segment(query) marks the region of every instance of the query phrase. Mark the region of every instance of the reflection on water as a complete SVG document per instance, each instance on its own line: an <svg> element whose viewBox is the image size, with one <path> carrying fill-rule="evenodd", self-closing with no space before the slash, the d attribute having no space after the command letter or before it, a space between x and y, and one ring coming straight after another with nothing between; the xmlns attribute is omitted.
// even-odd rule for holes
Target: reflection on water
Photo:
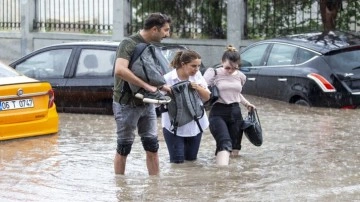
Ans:
<svg viewBox="0 0 360 202"><path fill-rule="evenodd" d="M113 158L116 141L115 134L115 124L112 116L100 115L60 114L60 133L53 135L0 142L0 201L167 201L316 201L353 201L360 200L360 163L359 152L360 135L358 124L360 120L360 110L347 110L316 108L307 108L274 101L247 96L257 107L264 133L264 144L260 147L254 147L244 136L241 156L231 159L229 167L216 167L214 155L215 142L207 129L203 137L197 161L178 165L170 164L165 143L162 135L159 136L160 144L159 154L160 158L161 174L157 177L147 175L144 152L138 137L128 158L126 176L114 176L113 171Z"/></svg>

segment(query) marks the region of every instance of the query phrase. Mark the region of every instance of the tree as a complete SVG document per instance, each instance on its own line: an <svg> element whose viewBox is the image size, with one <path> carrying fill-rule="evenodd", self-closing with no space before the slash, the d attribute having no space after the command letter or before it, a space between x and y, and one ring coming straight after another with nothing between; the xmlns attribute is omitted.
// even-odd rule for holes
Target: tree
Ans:
<svg viewBox="0 0 360 202"><path fill-rule="evenodd" d="M360 27L360 0L246 0L247 6L247 18L245 26L248 34L244 37L255 38L270 38L282 35L294 34L307 32L320 31L327 33L332 30L355 31ZM319 12L313 10L319 8Z"/></svg>
<svg viewBox="0 0 360 202"><path fill-rule="evenodd" d="M135 32L142 27L142 20L148 13L155 12L160 12L165 13L171 16L173 21L172 24L172 29L173 37L188 38L197 38L199 34L203 38L226 38L226 5L223 0L161 0L163 1L155 0L133 0L131 1L133 12L132 28L131 32Z"/></svg>
<svg viewBox="0 0 360 202"><path fill-rule="evenodd" d="M342 8L342 0L320 0L320 7L321 17L323 25L324 30L323 31L324 34L336 29L336 20L338 13Z"/></svg>
<svg viewBox="0 0 360 202"><path fill-rule="evenodd" d="M328 33L332 30L358 30L360 15L360 0L243 0L246 7L246 12L244 28L244 37L254 39L270 38L278 36L308 32L321 31ZM227 16L226 12L227 2L226 0L131 0L132 10L132 22L130 27L129 33L133 33L142 28L142 20L144 16L151 12L162 12L170 15L173 19L172 28L172 37L187 38L215 38L219 39L226 38Z"/></svg>

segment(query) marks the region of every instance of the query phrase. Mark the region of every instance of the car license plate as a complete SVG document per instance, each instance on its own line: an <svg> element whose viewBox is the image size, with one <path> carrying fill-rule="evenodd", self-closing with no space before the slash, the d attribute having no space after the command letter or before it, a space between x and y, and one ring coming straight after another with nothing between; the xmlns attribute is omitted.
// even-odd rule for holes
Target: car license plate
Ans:
<svg viewBox="0 0 360 202"><path fill-rule="evenodd" d="M0 111L16 109L26 108L30 108L34 107L33 99L21 99L19 100L1 101L0 102Z"/></svg>

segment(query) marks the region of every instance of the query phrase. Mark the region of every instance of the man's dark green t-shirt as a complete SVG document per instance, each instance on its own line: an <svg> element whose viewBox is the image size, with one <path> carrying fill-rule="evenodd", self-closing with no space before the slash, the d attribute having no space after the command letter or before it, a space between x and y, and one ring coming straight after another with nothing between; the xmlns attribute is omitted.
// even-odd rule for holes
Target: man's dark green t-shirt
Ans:
<svg viewBox="0 0 360 202"><path fill-rule="evenodd" d="M139 33L137 33L122 41L117 49L117 54L116 52L117 58L122 58L128 60L130 64L130 60L131 56L133 53L137 44L140 43L146 43L145 41ZM122 86L122 79L115 75L114 78L114 82L113 97L114 101L119 102L121 94Z"/></svg>

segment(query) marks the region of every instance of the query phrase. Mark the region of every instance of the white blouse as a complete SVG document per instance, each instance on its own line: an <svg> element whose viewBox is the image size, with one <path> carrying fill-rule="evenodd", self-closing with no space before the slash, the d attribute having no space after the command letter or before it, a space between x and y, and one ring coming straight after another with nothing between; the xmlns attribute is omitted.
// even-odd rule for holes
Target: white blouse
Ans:
<svg viewBox="0 0 360 202"><path fill-rule="evenodd" d="M186 137L190 137L195 136L200 133L200 130L198 126L195 121L192 121L182 126L177 128L176 136ZM165 75L164 76L165 80L168 85L173 85L181 81L178 77L176 69L175 69ZM207 88L207 84L200 71L198 71L194 76L190 76L188 80L191 82L195 82L204 87ZM161 116L162 116L162 127L167 129L167 130L171 132L172 128L169 115L168 112L164 112ZM204 115L200 120L199 118L199 122L203 131L209 126L209 123L207 115L205 111L204 110Z"/></svg>

